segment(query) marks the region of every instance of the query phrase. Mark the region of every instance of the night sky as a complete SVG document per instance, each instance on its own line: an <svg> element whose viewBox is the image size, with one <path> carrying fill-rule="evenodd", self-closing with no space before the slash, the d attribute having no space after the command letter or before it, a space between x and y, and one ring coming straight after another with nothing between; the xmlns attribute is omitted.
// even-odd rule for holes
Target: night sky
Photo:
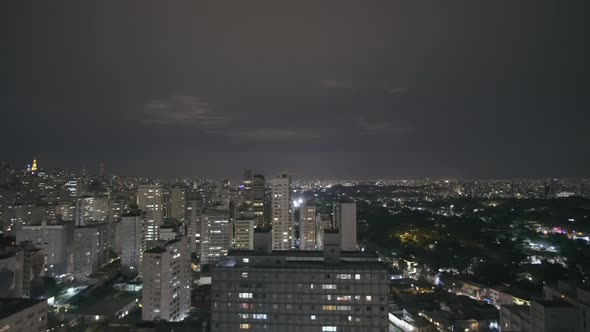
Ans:
<svg viewBox="0 0 590 332"><path fill-rule="evenodd" d="M22 168L36 155L42 167L96 170L102 160L107 172L125 175L188 176L239 175L246 167L271 175L287 168L296 178L459 177L583 176L590 174L590 9L586 1L321 1L1 1L0 11L0 159Z"/></svg>

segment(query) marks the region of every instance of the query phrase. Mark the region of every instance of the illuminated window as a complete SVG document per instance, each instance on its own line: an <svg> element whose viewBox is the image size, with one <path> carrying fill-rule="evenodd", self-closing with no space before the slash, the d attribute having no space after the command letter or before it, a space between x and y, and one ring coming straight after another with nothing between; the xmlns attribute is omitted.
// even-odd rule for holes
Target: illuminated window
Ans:
<svg viewBox="0 0 590 332"><path fill-rule="evenodd" d="M248 298L248 299L253 297L253 294L251 293L239 293L239 298Z"/></svg>
<svg viewBox="0 0 590 332"><path fill-rule="evenodd" d="M368 295L370 296L366 296L366 301L372 301L372 296Z"/></svg>
<svg viewBox="0 0 590 332"><path fill-rule="evenodd" d="M316 315L311 315L310 318L312 320L316 320Z"/></svg>
<svg viewBox="0 0 590 332"><path fill-rule="evenodd" d="M349 295L343 295L341 296L337 296L336 299L338 301L349 301L353 298Z"/></svg>
<svg viewBox="0 0 590 332"><path fill-rule="evenodd" d="M253 314L253 319L267 319L267 314Z"/></svg>
<svg viewBox="0 0 590 332"><path fill-rule="evenodd" d="M355 274L355 280L360 280L361 278L360 274Z"/></svg>
<svg viewBox="0 0 590 332"><path fill-rule="evenodd" d="M327 311L334 311L336 310L336 306L334 305L323 305L322 308L322 310Z"/></svg>
<svg viewBox="0 0 590 332"><path fill-rule="evenodd" d="M337 279L342 279L344 280L351 279L351 274L337 274Z"/></svg>
<svg viewBox="0 0 590 332"><path fill-rule="evenodd" d="M248 272L242 272L241 275L242 278L248 278Z"/></svg>
<svg viewBox="0 0 590 332"><path fill-rule="evenodd" d="M337 331L337 327L335 326L322 326L322 331L325 332L332 332Z"/></svg>
<svg viewBox="0 0 590 332"><path fill-rule="evenodd" d="M240 324L240 329L245 330L247 330L251 328L251 325L249 324Z"/></svg>
<svg viewBox="0 0 590 332"><path fill-rule="evenodd" d="M249 258L244 258L242 259L243 263L249 263Z"/></svg>
<svg viewBox="0 0 590 332"><path fill-rule="evenodd" d="M332 284L322 284L322 289L336 289L336 285Z"/></svg>

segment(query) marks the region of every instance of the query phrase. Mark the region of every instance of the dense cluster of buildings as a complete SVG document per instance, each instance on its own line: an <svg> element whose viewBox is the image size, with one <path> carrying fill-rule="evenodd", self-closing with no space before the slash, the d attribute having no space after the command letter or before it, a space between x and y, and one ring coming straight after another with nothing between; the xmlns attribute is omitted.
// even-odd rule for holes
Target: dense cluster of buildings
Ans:
<svg viewBox="0 0 590 332"><path fill-rule="evenodd" d="M42 299L45 294L36 294L31 286L37 279L52 278L61 284L75 286L67 289L73 299L78 289L99 288L112 278L113 265L126 280L135 283L140 282L142 320L177 322L190 316L191 291L199 278L206 280L209 275L212 286L212 329L217 330L266 330L270 326L290 330L293 322L307 323L309 331L342 331L355 327L378 331L387 331L387 272L374 255L362 254L358 251L356 228L357 221L356 202L336 201L328 213L321 213L317 203L296 198L290 174L282 173L267 181L264 176L247 171L236 186L230 180L212 181L179 181L168 183L150 180L43 171L34 160L34 166L20 172L4 166L0 172L0 226L5 239L13 241L3 249L0 264L14 273L0 276L11 286L0 290L0 297ZM101 312L94 315L83 308L70 307L70 312L61 317L83 316L100 322L106 318L125 317L137 304L132 295L129 301L109 314ZM55 299L59 308L68 308L66 294ZM247 287L238 281L248 281Z"/></svg>
<svg viewBox="0 0 590 332"><path fill-rule="evenodd" d="M50 314L62 320L62 329L84 322L116 322L118 327L135 310L142 321L175 323L193 319L195 288L210 283L210 320L204 325L214 331L448 331L589 331L588 294L584 289L545 286L543 297L530 298L504 286L490 287L467 281L455 286L441 284L438 271L426 276L415 261L403 260L391 262L387 256L379 257L357 243L357 201L387 207L388 202L403 199L410 203L419 196L420 202L442 197L546 198L585 194L585 182L575 184L566 180L462 181L441 180L348 182L328 181L294 182L286 171L269 179L248 169L240 180L178 180L167 182L153 179L67 173L63 171L45 172L36 161L23 172L0 166L0 229L2 233L0 252L0 331L45 331L59 328L46 325ZM47 295L46 284L48 278L56 281L64 290L55 297ZM460 213L452 206L442 209L433 205L436 213L455 216ZM342 185L328 201L319 194L334 185ZM345 189L352 185L359 185L367 191ZM556 230L530 227L536 231L550 233ZM572 239L584 238L584 234L575 232ZM78 294L84 294L83 300L75 300ZM550 245L536 251L552 250Z"/></svg>

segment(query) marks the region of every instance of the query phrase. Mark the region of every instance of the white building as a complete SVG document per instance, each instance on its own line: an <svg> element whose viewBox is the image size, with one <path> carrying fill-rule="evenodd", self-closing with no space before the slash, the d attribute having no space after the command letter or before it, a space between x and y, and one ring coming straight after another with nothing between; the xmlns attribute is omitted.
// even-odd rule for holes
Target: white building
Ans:
<svg viewBox="0 0 590 332"><path fill-rule="evenodd" d="M334 203L333 213L334 211L334 226L338 229L341 236L342 251L353 251L357 250L357 218L356 203Z"/></svg>
<svg viewBox="0 0 590 332"><path fill-rule="evenodd" d="M42 249L46 259L46 274L56 277L72 271L72 263L73 245L74 229L72 223L56 223L48 224L45 220L39 225L31 225L25 226L16 233L16 242L20 243L24 241L29 241L37 248Z"/></svg>
<svg viewBox="0 0 590 332"><path fill-rule="evenodd" d="M106 223L98 223L85 226L79 226L74 229L74 253L73 258L74 268L73 272L75 280L86 281L91 274L99 270L103 265L107 263L108 253L108 247L106 239Z"/></svg>
<svg viewBox="0 0 590 332"><path fill-rule="evenodd" d="M142 301L142 319L148 321L160 320L173 321L181 321L189 314L191 300L191 287L192 281L190 251L188 238L184 237L169 242L164 245L152 248L144 252L142 272L143 276Z"/></svg>
<svg viewBox="0 0 590 332"><path fill-rule="evenodd" d="M237 331L241 330L256 331L371 331L388 332L388 284L386 268L378 261L376 256L366 256L359 252L340 253L338 235L327 233L326 252L310 251L265 251L270 245L258 245L259 233L255 233L255 251L233 251L223 260L212 269L211 299L211 331Z"/></svg>
<svg viewBox="0 0 590 332"><path fill-rule="evenodd" d="M139 185L137 191L137 202L138 208L146 213L146 241L157 241L159 237L159 226L162 225L164 216L162 187L158 185Z"/></svg>
<svg viewBox="0 0 590 332"><path fill-rule="evenodd" d="M47 301L38 299L4 298L0 299L0 331L6 332L19 331L44 332L47 331Z"/></svg>
<svg viewBox="0 0 590 332"><path fill-rule="evenodd" d="M286 173L282 173L271 180L272 200L272 246L273 250L290 250L293 246L294 237L293 236L293 219L291 195L291 177Z"/></svg>
<svg viewBox="0 0 590 332"><path fill-rule="evenodd" d="M121 240L120 244L121 256L121 268L124 273L140 273L141 264L143 253L145 247L144 220L140 214L130 214L121 216L121 221L116 224L116 228L117 238Z"/></svg>
<svg viewBox="0 0 590 332"><path fill-rule="evenodd" d="M201 216L201 236L200 238L201 264L213 264L226 255L232 244L232 226L229 219L229 212L226 210L210 210L202 212Z"/></svg>
<svg viewBox="0 0 590 332"><path fill-rule="evenodd" d="M300 250L317 250L317 216L317 211L315 205L308 204L300 206L299 211L299 224L300 246Z"/></svg>

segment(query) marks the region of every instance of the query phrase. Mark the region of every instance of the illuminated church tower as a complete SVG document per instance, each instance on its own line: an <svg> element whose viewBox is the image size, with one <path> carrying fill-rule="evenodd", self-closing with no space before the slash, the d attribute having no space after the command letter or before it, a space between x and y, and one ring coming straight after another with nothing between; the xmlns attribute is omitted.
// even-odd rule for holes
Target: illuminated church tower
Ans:
<svg viewBox="0 0 590 332"><path fill-rule="evenodd" d="M38 168L37 166L37 162L36 158L34 158L31 168L31 172L34 173L36 172Z"/></svg>

